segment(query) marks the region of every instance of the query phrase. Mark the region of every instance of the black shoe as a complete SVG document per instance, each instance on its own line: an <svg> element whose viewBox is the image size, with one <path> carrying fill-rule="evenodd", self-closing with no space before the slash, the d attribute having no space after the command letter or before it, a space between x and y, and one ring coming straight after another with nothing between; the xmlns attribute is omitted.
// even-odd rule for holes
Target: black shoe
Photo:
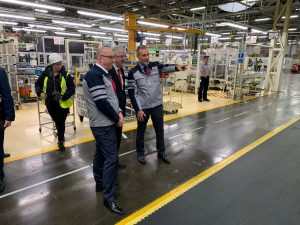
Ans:
<svg viewBox="0 0 300 225"><path fill-rule="evenodd" d="M0 193L4 192L5 188L5 184L3 180L0 180Z"/></svg>
<svg viewBox="0 0 300 225"><path fill-rule="evenodd" d="M12 156L8 153L4 153L4 158L5 158Z"/></svg>
<svg viewBox="0 0 300 225"><path fill-rule="evenodd" d="M65 151L66 150L63 142L58 142L59 151Z"/></svg>
<svg viewBox="0 0 300 225"><path fill-rule="evenodd" d="M106 207L112 212L117 214L122 215L125 213L123 209L114 201L109 202L105 200L104 199L104 203L103 203L105 207Z"/></svg>
<svg viewBox="0 0 300 225"><path fill-rule="evenodd" d="M120 162L119 160L118 167L119 169L123 169L126 168L126 163L124 162Z"/></svg>
<svg viewBox="0 0 300 225"><path fill-rule="evenodd" d="M146 163L145 156L143 155L138 155L137 158L137 160L140 164L145 165L146 165Z"/></svg>
<svg viewBox="0 0 300 225"><path fill-rule="evenodd" d="M203 101L211 101L208 99L203 99Z"/></svg>
<svg viewBox="0 0 300 225"><path fill-rule="evenodd" d="M98 192L102 192L103 190L103 186L99 185L96 185L95 191Z"/></svg>
<svg viewBox="0 0 300 225"><path fill-rule="evenodd" d="M167 164L170 164L170 161L165 154L166 153L161 153L163 154L158 154L157 158L160 159Z"/></svg>
<svg viewBox="0 0 300 225"><path fill-rule="evenodd" d="M201 99L199 100L198 101L198 102L202 102L202 99Z"/></svg>

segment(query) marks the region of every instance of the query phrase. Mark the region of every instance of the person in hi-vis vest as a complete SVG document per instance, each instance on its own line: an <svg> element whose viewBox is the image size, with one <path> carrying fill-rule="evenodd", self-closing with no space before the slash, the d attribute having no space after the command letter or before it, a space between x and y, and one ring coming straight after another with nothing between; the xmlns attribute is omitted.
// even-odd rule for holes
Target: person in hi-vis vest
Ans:
<svg viewBox="0 0 300 225"><path fill-rule="evenodd" d="M72 77L68 73L62 63L63 60L60 54L52 53L49 57L49 65L40 76L36 82L35 85L37 96L41 97L43 102L46 106L48 111L56 126L58 138L58 146L60 151L65 151L64 143L65 123L69 110L73 103L72 97L75 92L75 86Z"/></svg>

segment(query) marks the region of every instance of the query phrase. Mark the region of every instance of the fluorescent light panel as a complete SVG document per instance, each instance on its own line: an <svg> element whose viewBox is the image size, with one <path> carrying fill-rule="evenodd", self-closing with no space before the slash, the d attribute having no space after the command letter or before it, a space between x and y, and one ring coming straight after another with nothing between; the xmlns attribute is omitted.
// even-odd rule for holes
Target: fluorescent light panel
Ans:
<svg viewBox="0 0 300 225"><path fill-rule="evenodd" d="M101 26L98 28L105 30L114 31L125 32L129 32L127 31L122 29L109 27Z"/></svg>
<svg viewBox="0 0 300 225"><path fill-rule="evenodd" d="M93 38L98 39L112 40L113 38L112 37L98 36L92 36Z"/></svg>
<svg viewBox="0 0 300 225"><path fill-rule="evenodd" d="M68 36L81 37L81 34L72 33L64 32L53 32L56 34L64 36Z"/></svg>
<svg viewBox="0 0 300 225"><path fill-rule="evenodd" d="M210 36L220 37L222 36L217 34L206 32L205 35Z"/></svg>
<svg viewBox="0 0 300 225"><path fill-rule="evenodd" d="M218 40L230 40L232 38L228 37L222 37L218 38Z"/></svg>
<svg viewBox="0 0 300 225"><path fill-rule="evenodd" d="M144 39L148 40L152 40L159 41L161 39L155 38L147 37Z"/></svg>
<svg viewBox="0 0 300 225"><path fill-rule="evenodd" d="M266 34L268 33L261 30L255 29L251 29L251 33L259 33Z"/></svg>
<svg viewBox="0 0 300 225"><path fill-rule="evenodd" d="M253 20L257 22L262 21L267 21L272 19L270 18L261 18Z"/></svg>
<svg viewBox="0 0 300 225"><path fill-rule="evenodd" d="M180 36L178 36L166 35L167 38L178 39L182 40L184 38Z"/></svg>
<svg viewBox="0 0 300 225"><path fill-rule="evenodd" d="M298 18L298 15L291 15L290 18ZM287 17L283 16L282 19L285 19Z"/></svg>
<svg viewBox="0 0 300 225"><path fill-rule="evenodd" d="M204 10L206 7L198 7L190 9L192 11Z"/></svg>
<svg viewBox="0 0 300 225"><path fill-rule="evenodd" d="M240 29L245 30L249 29L245 26L240 25L233 23L227 22L223 23L228 26Z"/></svg>
<svg viewBox="0 0 300 225"><path fill-rule="evenodd" d="M36 9L35 10L36 12L47 13L48 13L48 10Z"/></svg>
<svg viewBox="0 0 300 225"><path fill-rule="evenodd" d="M36 3L24 1L16 0L0 0L0 2L2 2L12 4L26 6L38 8L50 10L57 11L64 11L65 9L66 8L59 7L48 5Z"/></svg>
<svg viewBox="0 0 300 225"><path fill-rule="evenodd" d="M36 18L32 17L23 16L19 15L8 14L4 13L0 13L0 17L11 18L16 19L31 20L36 20Z"/></svg>
<svg viewBox="0 0 300 225"><path fill-rule="evenodd" d="M160 34L155 33L143 32L138 32L139 34L143 34L147 36L154 36L158 37L162 35Z"/></svg>
<svg viewBox="0 0 300 225"><path fill-rule="evenodd" d="M46 33L46 31L45 30L41 30L26 28L13 28L13 30L17 31L21 30L24 31L35 32L42 33Z"/></svg>
<svg viewBox="0 0 300 225"><path fill-rule="evenodd" d="M291 28L287 30L291 31L296 31L298 29L296 28Z"/></svg>
<svg viewBox="0 0 300 225"><path fill-rule="evenodd" d="M9 25L18 25L18 23L16 22L12 22L0 21L0 24Z"/></svg>
<svg viewBox="0 0 300 225"><path fill-rule="evenodd" d="M155 27L162 28L167 28L170 26L167 25L155 23L143 21L137 21L138 24L143 25Z"/></svg>
<svg viewBox="0 0 300 225"><path fill-rule="evenodd" d="M92 17L107 19L112 20L116 20L121 21L124 19L121 17L113 16L109 15L96 13L92 12L82 11L83 10L78 10L77 12L78 14Z"/></svg>
<svg viewBox="0 0 300 225"><path fill-rule="evenodd" d="M224 32L226 33L222 33L222 35L230 35L232 33L228 32Z"/></svg>
<svg viewBox="0 0 300 225"><path fill-rule="evenodd" d="M53 23L65 25L80 27L84 27L89 28L92 26L90 25L78 23L68 22L66 21L52 20Z"/></svg>
<svg viewBox="0 0 300 225"><path fill-rule="evenodd" d="M128 38L128 35L116 34L114 34L115 37L119 37Z"/></svg>
<svg viewBox="0 0 300 225"><path fill-rule="evenodd" d="M116 41L124 42L128 42L128 39L124 38L118 38Z"/></svg>
<svg viewBox="0 0 300 225"><path fill-rule="evenodd" d="M46 29L51 30L56 30L63 31L66 29L64 28L51 26L41 25L32 24L28 24L28 26L33 27Z"/></svg>
<svg viewBox="0 0 300 225"><path fill-rule="evenodd" d="M100 35L104 35L107 33L94 31L84 30L79 30L77 31L81 33L92 34Z"/></svg>

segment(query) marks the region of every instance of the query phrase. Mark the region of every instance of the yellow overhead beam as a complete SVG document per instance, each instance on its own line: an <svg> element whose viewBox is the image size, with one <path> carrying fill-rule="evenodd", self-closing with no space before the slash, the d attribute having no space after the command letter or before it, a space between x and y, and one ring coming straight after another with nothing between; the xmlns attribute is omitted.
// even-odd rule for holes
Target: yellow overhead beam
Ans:
<svg viewBox="0 0 300 225"><path fill-rule="evenodd" d="M146 31L154 31L158 32L175 33L183 33L198 34L203 35L207 32L199 29L187 28L169 23L154 20L148 19L143 19L137 18L137 15L132 13L127 12L125 13L124 14L124 29L129 31L130 30L139 31L137 30ZM168 28L164 28L148 27L138 25L137 23L138 19L140 21L150 22L152 23L159 24L169 26Z"/></svg>

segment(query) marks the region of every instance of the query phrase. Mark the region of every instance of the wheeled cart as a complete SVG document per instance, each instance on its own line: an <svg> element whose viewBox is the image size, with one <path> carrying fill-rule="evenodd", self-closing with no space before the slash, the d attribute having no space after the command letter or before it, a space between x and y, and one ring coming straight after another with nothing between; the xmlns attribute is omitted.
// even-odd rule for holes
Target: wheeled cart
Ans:
<svg viewBox="0 0 300 225"><path fill-rule="evenodd" d="M56 137L57 135L57 133L54 121L53 121L48 112L46 108L46 106L44 110L42 109L40 103L41 99L39 96L37 99L38 112L39 124L39 130L40 134L42 132L42 128L46 128L47 129L52 130L54 136ZM68 127L72 126L74 131L76 131L75 116L75 112L74 99L73 101L72 110L70 110L70 112L68 115L67 120L69 116L70 117L72 118L72 121L68 122L67 121L65 126Z"/></svg>

